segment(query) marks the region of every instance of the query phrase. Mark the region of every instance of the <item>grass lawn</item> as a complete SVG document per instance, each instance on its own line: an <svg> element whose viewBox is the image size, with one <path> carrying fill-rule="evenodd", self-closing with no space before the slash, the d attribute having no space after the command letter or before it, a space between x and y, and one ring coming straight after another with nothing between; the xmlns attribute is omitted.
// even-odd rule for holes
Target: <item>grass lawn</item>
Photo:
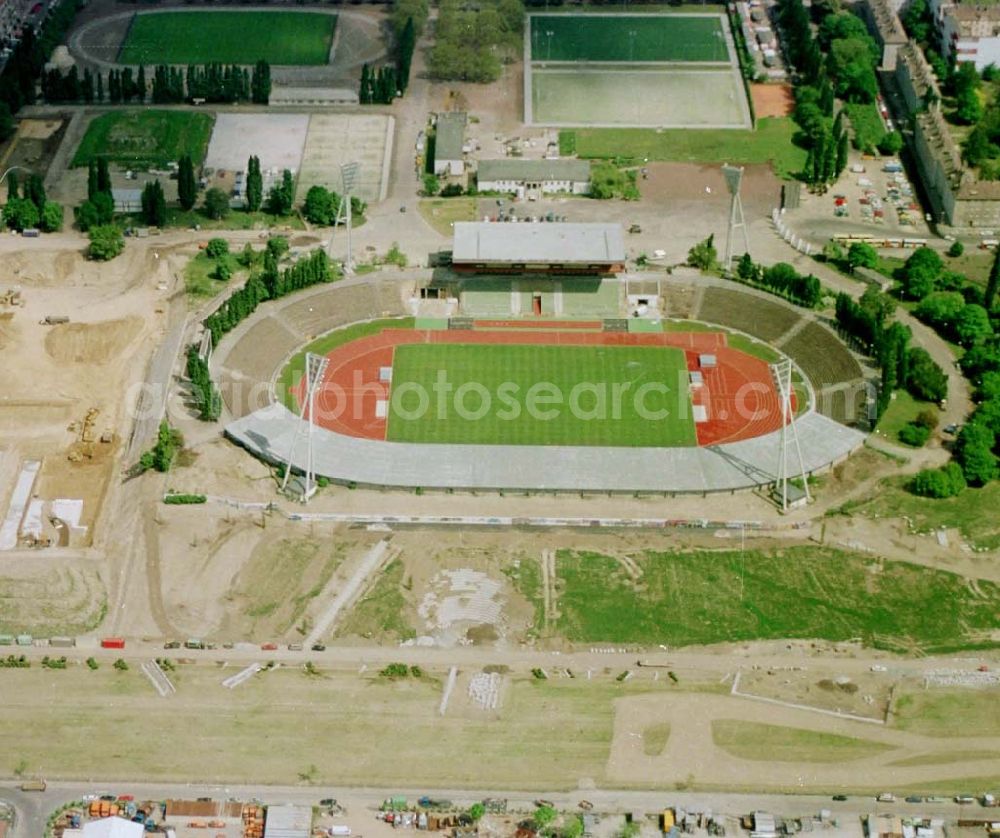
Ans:
<svg viewBox="0 0 1000 838"><path fill-rule="evenodd" d="M902 562L887 562L849 552L815 546L768 551L703 551L633 554L642 572L638 585L615 558L597 553L562 550L557 553L558 599L555 633L574 643L606 642L680 646L778 638L863 639L868 645L926 651L959 649L984 644L984 636L997 627L1000 586L984 581L978 582L985 598L977 598L959 575ZM521 593L530 599L532 593L520 587Z"/></svg>
<svg viewBox="0 0 1000 838"><path fill-rule="evenodd" d="M900 693L893 705L894 727L923 735L945 737L973 737L969 744L975 745L974 737L993 737L1000 736L1000 689L940 689L916 690Z"/></svg>
<svg viewBox="0 0 1000 838"><path fill-rule="evenodd" d="M907 517L912 523L912 527L919 532L928 532L942 528L958 528L965 539L975 546L989 550L1000 547L1000 517L995 513L1000 506L1000 482L995 481L982 488L968 488L955 498L941 499L922 498L912 495L903 488L905 480L893 479L882 483L874 497L857 504L849 504L843 511L868 517L889 518Z"/></svg>
<svg viewBox="0 0 1000 838"><path fill-rule="evenodd" d="M414 328L414 318L386 319L354 324L345 328L338 329L313 341L292 357L279 376L276 383L276 397L290 410L297 411L300 407L291 389L302 379L305 368L305 357L308 352L323 355L344 344L361 338L377 334L388 328L409 329Z"/></svg>
<svg viewBox="0 0 1000 838"><path fill-rule="evenodd" d="M204 231L215 230L245 230L258 229L284 233L290 230L297 231L304 230L305 226L301 217L297 214L286 216L278 216L258 211L253 213L242 210L232 209L223 219L211 219L201 209L203 193L199 195L199 202L195 209L186 211L177 207L168 207L166 228L193 228L197 226ZM141 216L134 215L135 226L143 226Z"/></svg>
<svg viewBox="0 0 1000 838"><path fill-rule="evenodd" d="M875 431L885 438L895 443L903 445L898 436L903 427L914 421L920 412L926 410L937 412L936 404L916 400L910 394L903 390L899 390L880 419Z"/></svg>
<svg viewBox="0 0 1000 838"><path fill-rule="evenodd" d="M723 719L711 721L714 745L741 759L769 762L799 762L820 763L843 762L874 756L887 750L892 750L892 746L840 735L770 724Z"/></svg>
<svg viewBox="0 0 1000 838"><path fill-rule="evenodd" d="M653 61L728 61L729 57L720 22L717 18L674 15L668 18L645 15L593 16L561 14L546 16L531 16L531 35L532 61L648 62Z"/></svg>
<svg viewBox="0 0 1000 838"><path fill-rule="evenodd" d="M215 279L214 274L220 262L224 262L229 267L231 274L235 276L236 272L242 269L234 253L227 253L221 260L212 259L202 250L190 260L185 268L185 289L189 297L196 301L211 298L227 287L229 283Z"/></svg>
<svg viewBox="0 0 1000 838"><path fill-rule="evenodd" d="M117 60L121 64L136 65L221 63L251 65L262 59L273 65L327 65L336 23L336 15L283 11L177 11L173 12L137 13L133 19Z"/></svg>
<svg viewBox="0 0 1000 838"><path fill-rule="evenodd" d="M981 288L985 288L993 261L993 255L991 251L978 249L969 245L961 257L944 257L945 269L959 273Z"/></svg>
<svg viewBox="0 0 1000 838"><path fill-rule="evenodd" d="M196 167L203 161L214 122L213 115L202 112L151 110L111 111L98 116L91 121L72 161L72 167L82 167L101 156L128 168L150 168L163 167L185 155L190 155Z"/></svg>
<svg viewBox="0 0 1000 838"><path fill-rule="evenodd" d="M575 129L575 147L580 158L603 159L624 158L634 160L647 159L657 161L748 164L771 163L779 176L789 178L803 169L807 152L793 143L792 138L798 129L789 117L773 117L759 120L754 131L687 129L665 130L643 129Z"/></svg>
<svg viewBox="0 0 1000 838"><path fill-rule="evenodd" d="M611 680L509 678L496 713L462 708L464 696L457 689L445 717L438 713L444 676L389 681L376 676L325 670L310 678L295 666L259 674L233 691L219 683L239 669L181 665L170 675L178 690L168 701L158 698L136 664L128 672L116 672L104 661L97 672L78 665L55 673L38 668L0 671L5 710L0 719L0 774L10 777L23 759L25 775L67 779L128 777L136 781L292 783L344 784L386 787L413 784L413 765L421 765L421 782L430 787L576 789L581 776L603 780L613 732L614 699L668 688L652 684L621 684ZM331 759L331 743L336 743L336 758Z"/></svg>
<svg viewBox="0 0 1000 838"><path fill-rule="evenodd" d="M418 204L418 210L425 221L439 234L450 238L453 233L453 223L461 221L477 221L477 197L457 197L441 199L428 199L420 200Z"/></svg>
<svg viewBox="0 0 1000 838"><path fill-rule="evenodd" d="M583 346L410 344L395 348L387 439L406 442L554 445L668 446L695 445L694 423L686 385L686 364L683 350L665 347L603 347ZM433 389L440 373L454 389L451 394ZM614 384L620 384L619 397L615 396Z"/></svg>

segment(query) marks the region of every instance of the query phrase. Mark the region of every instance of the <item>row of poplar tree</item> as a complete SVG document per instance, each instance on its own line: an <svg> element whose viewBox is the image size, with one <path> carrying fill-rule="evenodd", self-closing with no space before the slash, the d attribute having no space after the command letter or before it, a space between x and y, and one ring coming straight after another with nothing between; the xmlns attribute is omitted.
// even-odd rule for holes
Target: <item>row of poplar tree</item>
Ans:
<svg viewBox="0 0 1000 838"><path fill-rule="evenodd" d="M131 67L109 71L107 75L86 69L80 74L76 65L64 74L57 69L48 70L41 75L42 96L49 103L81 102L142 103L148 100L155 104L177 103L197 99L212 103L251 102L255 104L268 104L271 91L270 65L265 61L260 61L250 70L243 66L214 63L187 66L186 70L166 65L157 65L154 69L151 83L147 83L146 67L140 65L134 73Z"/></svg>

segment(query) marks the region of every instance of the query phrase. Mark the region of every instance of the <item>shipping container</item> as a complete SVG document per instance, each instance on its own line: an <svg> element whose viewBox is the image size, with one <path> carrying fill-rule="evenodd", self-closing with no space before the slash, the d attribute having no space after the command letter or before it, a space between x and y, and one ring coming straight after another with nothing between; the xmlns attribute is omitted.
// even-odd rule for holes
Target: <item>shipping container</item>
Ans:
<svg viewBox="0 0 1000 838"><path fill-rule="evenodd" d="M9 646L14 644L15 639L13 635L4 634L0 634L0 646Z"/></svg>
<svg viewBox="0 0 1000 838"><path fill-rule="evenodd" d="M118 637L107 637L101 639L101 647L111 649L121 649L125 648L125 642L124 638Z"/></svg>
<svg viewBox="0 0 1000 838"><path fill-rule="evenodd" d="M49 645L53 647L66 648L75 647L76 643L75 638L69 637L54 637L49 640Z"/></svg>
<svg viewBox="0 0 1000 838"><path fill-rule="evenodd" d="M44 792L46 789L46 781L43 779L36 779L32 780L28 780L21 783L20 790L26 792L33 791Z"/></svg>
<svg viewBox="0 0 1000 838"><path fill-rule="evenodd" d="M33 639L32 635L28 634L21 634L16 636L16 644L19 646L31 646L33 643Z"/></svg>

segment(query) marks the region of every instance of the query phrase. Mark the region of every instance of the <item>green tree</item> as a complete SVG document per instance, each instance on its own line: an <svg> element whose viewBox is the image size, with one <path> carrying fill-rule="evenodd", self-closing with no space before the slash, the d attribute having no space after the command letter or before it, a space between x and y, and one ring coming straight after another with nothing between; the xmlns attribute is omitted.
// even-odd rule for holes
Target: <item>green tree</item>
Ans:
<svg viewBox="0 0 1000 838"><path fill-rule="evenodd" d="M218 261L214 274L216 280L224 282L228 281L232 277L232 272L227 262L225 261Z"/></svg>
<svg viewBox="0 0 1000 838"><path fill-rule="evenodd" d="M995 434L985 425L975 422L970 422L963 427L955 443L955 459L960 466L966 480L970 485L981 486L997 478L997 459L992 450L995 444Z"/></svg>
<svg viewBox="0 0 1000 838"><path fill-rule="evenodd" d="M329 225L334 222L339 202L336 195L320 185L313 185L308 191L303 206L303 214L310 223L318 225Z"/></svg>
<svg viewBox="0 0 1000 838"><path fill-rule="evenodd" d="M112 186L108 160L103 157L99 157L97 161L96 170L96 181L97 191L110 195L112 191Z"/></svg>
<svg viewBox="0 0 1000 838"><path fill-rule="evenodd" d="M899 154L903 146L903 138L901 132L893 130L885 133L878 144L878 149L882 155L895 156Z"/></svg>
<svg viewBox="0 0 1000 838"><path fill-rule="evenodd" d="M993 261L984 295L984 306L988 311L992 311L997 295L998 289L1000 289L1000 246L995 251Z"/></svg>
<svg viewBox="0 0 1000 838"><path fill-rule="evenodd" d="M212 187L206 191L203 205L205 213L210 219L219 220L228 216L230 208L229 198L224 191L216 187Z"/></svg>
<svg viewBox="0 0 1000 838"><path fill-rule="evenodd" d="M263 199L263 184L262 175L259 158L256 156L251 156L248 161L246 181L246 197L247 209L251 212L256 212L260 209Z"/></svg>
<svg viewBox="0 0 1000 838"><path fill-rule="evenodd" d="M121 253L124 247L124 240L121 230L115 225L106 224L89 228L89 245L87 253L89 258L96 261L109 261Z"/></svg>
<svg viewBox="0 0 1000 838"><path fill-rule="evenodd" d="M213 259L217 259L229 253L229 246L227 240L216 237L209 240L205 250L206 255Z"/></svg>
<svg viewBox="0 0 1000 838"><path fill-rule="evenodd" d="M948 256L952 258L957 258L962 256L964 252L964 246L961 241L955 240L948 249Z"/></svg>
<svg viewBox="0 0 1000 838"><path fill-rule="evenodd" d="M954 496L960 493L967 485L961 467L956 463L952 462L939 469L926 469L919 472L914 476L907 486L908 491L919 496L941 499Z"/></svg>
<svg viewBox="0 0 1000 838"><path fill-rule="evenodd" d="M16 130L16 124L12 115L10 108L6 102L0 101L0 143L10 138Z"/></svg>
<svg viewBox="0 0 1000 838"><path fill-rule="evenodd" d="M437 195L440 190L440 180L433 174L428 173L423 176L422 186L423 186L422 194L426 196L432 196Z"/></svg>
<svg viewBox="0 0 1000 838"><path fill-rule="evenodd" d="M963 346L968 347L983 341L993 333L988 313L984 307L976 304L966 304L957 316L955 324L955 333L959 341Z"/></svg>
<svg viewBox="0 0 1000 838"><path fill-rule="evenodd" d="M911 347L907 352L907 374L904 382L909 392L917 399L926 401L939 402L947 397L947 376L926 350L921 347Z"/></svg>
<svg viewBox="0 0 1000 838"><path fill-rule="evenodd" d="M474 823L479 821L485 814L485 805L477 802L470 807L467 812L470 818Z"/></svg>
<svg viewBox="0 0 1000 838"><path fill-rule="evenodd" d="M32 202L40 212L46 202L47 198L42 177L37 174L30 174L25 184L24 197Z"/></svg>
<svg viewBox="0 0 1000 838"><path fill-rule="evenodd" d="M190 155L183 155L178 162L178 199L180 206L187 212L194 207L197 197L197 182L195 176L193 162Z"/></svg>
<svg viewBox="0 0 1000 838"><path fill-rule="evenodd" d="M39 222L39 212L34 203L28 198L9 199L3 210L3 219L7 227L18 231L37 227Z"/></svg>
<svg viewBox="0 0 1000 838"><path fill-rule="evenodd" d="M293 208L294 190L294 180L290 170L284 169L281 183L273 186L268 195L267 202L267 211L273 215L286 216L290 214Z"/></svg>
<svg viewBox="0 0 1000 838"><path fill-rule="evenodd" d="M41 210L39 223L42 230L49 232L56 232L62 229L64 217L63 208L60 204L52 201L46 201Z"/></svg>
<svg viewBox="0 0 1000 838"><path fill-rule="evenodd" d="M706 239L692 247L689 251L687 261L688 265L698 268L704 272L710 272L718 269L718 256L717 251L714 245L714 233Z"/></svg>
<svg viewBox="0 0 1000 838"><path fill-rule="evenodd" d="M558 813L556 809L547 805L543 805L537 807L533 815L533 819L538 828L542 830L549 825L558 817Z"/></svg>
<svg viewBox="0 0 1000 838"><path fill-rule="evenodd" d="M902 271L902 282L904 294L910 299L921 300L935 290L935 286L944 268L943 262L937 251L927 247L920 247L907 259Z"/></svg>
<svg viewBox="0 0 1000 838"><path fill-rule="evenodd" d="M915 315L936 328L942 329L947 332L952 330L959 314L966 304L962 293L954 292L937 291L930 294L921 301L914 311Z"/></svg>
<svg viewBox="0 0 1000 838"><path fill-rule="evenodd" d="M878 263L878 254L874 247L864 242L855 242L850 245L847 256L848 263L852 270L858 267L863 267L874 269Z"/></svg>
<svg viewBox="0 0 1000 838"><path fill-rule="evenodd" d="M98 213L98 209L89 199L74 209L74 221L77 228L82 232L86 232L92 227L96 226L101 223Z"/></svg>
<svg viewBox="0 0 1000 838"><path fill-rule="evenodd" d="M166 202L162 186L158 179L146 183L143 189L141 197L141 204L143 220L148 226L161 227L165 226L167 218Z"/></svg>

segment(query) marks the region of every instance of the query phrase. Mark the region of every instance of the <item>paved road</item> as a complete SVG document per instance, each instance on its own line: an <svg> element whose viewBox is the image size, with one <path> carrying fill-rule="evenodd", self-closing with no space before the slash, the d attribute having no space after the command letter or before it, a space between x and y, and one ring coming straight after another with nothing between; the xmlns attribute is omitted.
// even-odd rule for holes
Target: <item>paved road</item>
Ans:
<svg viewBox="0 0 1000 838"><path fill-rule="evenodd" d="M580 800L589 800L597 813L641 812L652 814L669 805L737 817L760 809L787 817L816 816L823 808L845 822L876 811L952 819L960 817L985 818L989 811L977 806L961 806L950 801L927 804L879 804L869 797L855 797L845 801L834 801L827 795L760 795L718 792L634 791L589 788L566 792L457 789L433 789L434 795L465 805L487 798L507 799L509 810L530 812L540 795L550 800L560 809L576 811ZM19 816L13 834L14 838L37 838L42 834L47 814L63 803L80 799L83 795L108 790L120 794L132 794L138 799L188 799L203 796L219 799L260 800L267 804L316 804L321 797L333 797L345 805L353 818L360 808L375 810L387 796L401 794L413 800L432 789L421 786L382 789L337 787L264 786L117 783L95 782L89 783L50 783L44 793L23 793L12 784L0 785L0 798L12 802Z"/></svg>

